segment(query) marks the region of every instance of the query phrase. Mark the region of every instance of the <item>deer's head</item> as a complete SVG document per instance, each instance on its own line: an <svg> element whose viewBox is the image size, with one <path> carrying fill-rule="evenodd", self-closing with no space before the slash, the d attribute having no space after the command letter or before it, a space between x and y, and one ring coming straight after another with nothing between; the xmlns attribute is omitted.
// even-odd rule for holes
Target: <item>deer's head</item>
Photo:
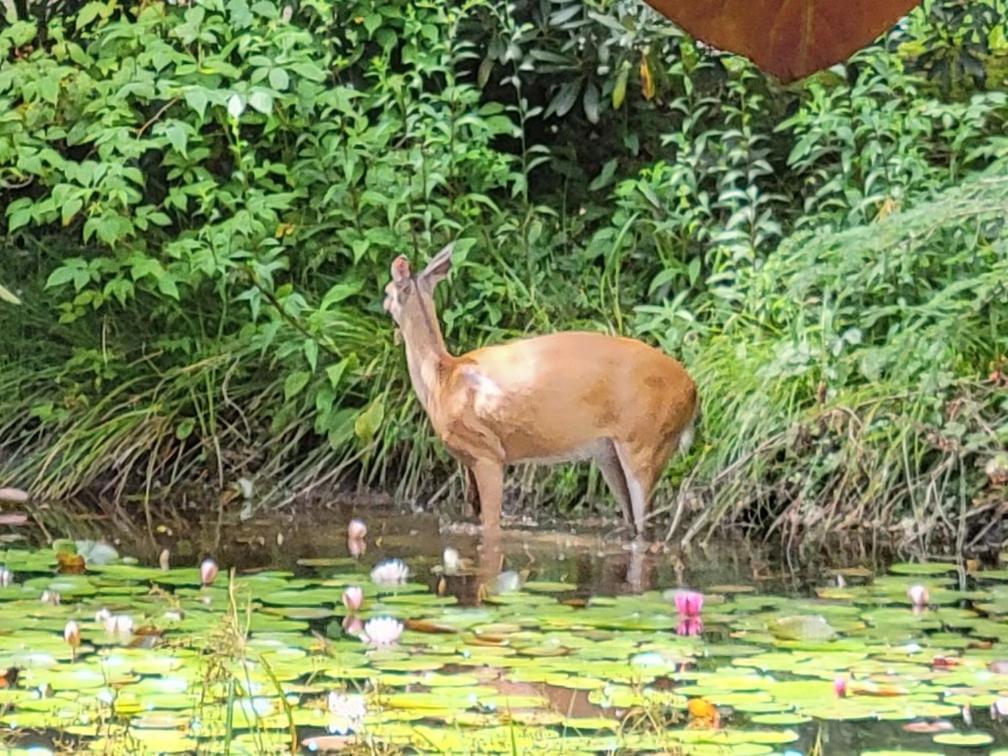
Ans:
<svg viewBox="0 0 1008 756"><path fill-rule="evenodd" d="M417 274L413 274L406 256L399 255L391 264L391 273L392 279L385 287L384 308L400 327L412 318L426 317L425 308L432 301L434 286L448 274L452 265L453 244L449 244L434 256L423 270Z"/></svg>

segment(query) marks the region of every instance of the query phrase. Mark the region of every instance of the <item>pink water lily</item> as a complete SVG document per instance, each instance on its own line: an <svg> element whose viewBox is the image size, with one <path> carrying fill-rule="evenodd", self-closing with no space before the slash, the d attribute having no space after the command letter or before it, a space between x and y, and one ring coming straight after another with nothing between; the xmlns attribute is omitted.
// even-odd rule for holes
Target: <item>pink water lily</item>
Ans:
<svg viewBox="0 0 1008 756"><path fill-rule="evenodd" d="M847 680L843 677L836 677L833 683L834 692L839 697L846 697L847 693Z"/></svg>
<svg viewBox="0 0 1008 756"><path fill-rule="evenodd" d="M915 609L921 609L926 608L929 602L929 593L926 587L922 585L916 584L907 588L907 595Z"/></svg>
<svg viewBox="0 0 1008 756"><path fill-rule="evenodd" d="M351 612L356 612L361 608L363 601L363 592L361 588L357 586L350 586L344 590L342 597L342 601L347 610Z"/></svg>
<svg viewBox="0 0 1008 756"><path fill-rule="evenodd" d="M367 528L364 522L359 519L352 519L348 525L347 533L349 540L361 540L365 538L367 533Z"/></svg>
<svg viewBox="0 0 1008 756"><path fill-rule="evenodd" d="M372 646L390 646L396 643L404 630L404 625L393 617L381 617L369 620L364 626L362 640Z"/></svg>
<svg viewBox="0 0 1008 756"><path fill-rule="evenodd" d="M702 593L689 590L677 591L674 598L677 611L683 618L698 618L702 609L704 601L704 597Z"/></svg>
<svg viewBox="0 0 1008 756"><path fill-rule="evenodd" d="M211 559L207 559L202 562L200 569L201 584L207 586L213 583L218 573L218 567L215 561Z"/></svg>
<svg viewBox="0 0 1008 756"><path fill-rule="evenodd" d="M361 539L348 539L347 544L349 554L354 558L358 558L364 555L367 550L367 545L365 540Z"/></svg>
<svg viewBox="0 0 1008 756"><path fill-rule="evenodd" d="M341 624L345 633L351 636L361 637L364 630L364 624L362 619L358 616L351 614L344 617Z"/></svg>
<svg viewBox="0 0 1008 756"><path fill-rule="evenodd" d="M703 631L703 621L698 617L686 617L678 624L676 631L678 635L683 635L687 636L700 635Z"/></svg>

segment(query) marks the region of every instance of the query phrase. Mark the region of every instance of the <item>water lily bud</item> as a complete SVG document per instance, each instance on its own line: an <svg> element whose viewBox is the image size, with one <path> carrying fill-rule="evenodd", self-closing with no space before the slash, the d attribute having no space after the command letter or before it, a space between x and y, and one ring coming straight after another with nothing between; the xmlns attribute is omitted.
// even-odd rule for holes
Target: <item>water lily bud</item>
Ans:
<svg viewBox="0 0 1008 756"><path fill-rule="evenodd" d="M703 621L698 617L689 616L691 617L684 617L677 627L676 632L679 635L689 636L700 635L703 631Z"/></svg>
<svg viewBox="0 0 1008 756"><path fill-rule="evenodd" d="M159 559L159 566L161 570L166 571L170 570L170 553L169 549L164 549L160 552Z"/></svg>
<svg viewBox="0 0 1008 756"><path fill-rule="evenodd" d="M443 558L443 563L444 571L450 573L456 572L460 566L460 556L458 551L450 546L444 549Z"/></svg>
<svg viewBox="0 0 1008 756"><path fill-rule="evenodd" d="M684 617L689 618L698 618L704 602L704 598L703 594L695 591L685 590L676 592L674 599L677 612Z"/></svg>
<svg viewBox="0 0 1008 756"><path fill-rule="evenodd" d="M367 533L367 528L364 522L359 519L352 519L348 526L348 539L357 540L365 538Z"/></svg>
<svg viewBox="0 0 1008 756"><path fill-rule="evenodd" d="M363 592L361 588L356 586L352 586L345 589L342 595L342 602L349 612L355 612L361 608L363 601Z"/></svg>
<svg viewBox="0 0 1008 756"><path fill-rule="evenodd" d="M5 587L10 586L13 582L14 577L13 573L9 570L5 568L0 568L0 587Z"/></svg>
<svg viewBox="0 0 1008 756"><path fill-rule="evenodd" d="M915 584L907 588L907 595L912 604L915 608L922 608L927 606L929 601L929 594L927 589L923 585Z"/></svg>
<svg viewBox="0 0 1008 756"><path fill-rule="evenodd" d="M80 630L76 621L71 620L66 623L64 630L64 638L67 644L74 648L78 647L80 644Z"/></svg>
<svg viewBox="0 0 1008 756"><path fill-rule="evenodd" d="M200 566L200 573L202 585L207 586L213 583L218 573L218 567L214 560L210 559L205 559Z"/></svg>
<svg viewBox="0 0 1008 756"><path fill-rule="evenodd" d="M846 697L847 693L847 678L839 677L834 680L833 686L835 694L839 697Z"/></svg>
<svg viewBox="0 0 1008 756"><path fill-rule="evenodd" d="M367 549L366 542L362 539L348 539L348 550L351 556L355 558L359 558L365 554Z"/></svg>

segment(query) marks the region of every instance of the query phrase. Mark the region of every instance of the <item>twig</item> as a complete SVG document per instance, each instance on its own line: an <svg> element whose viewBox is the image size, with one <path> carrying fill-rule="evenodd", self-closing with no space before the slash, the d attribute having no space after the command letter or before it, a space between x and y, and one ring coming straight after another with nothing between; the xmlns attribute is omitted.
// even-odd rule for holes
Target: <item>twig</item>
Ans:
<svg viewBox="0 0 1008 756"><path fill-rule="evenodd" d="M148 128L154 123L172 106L180 101L180 98L176 97L171 100L164 105L147 121L138 129L136 136L139 139Z"/></svg>

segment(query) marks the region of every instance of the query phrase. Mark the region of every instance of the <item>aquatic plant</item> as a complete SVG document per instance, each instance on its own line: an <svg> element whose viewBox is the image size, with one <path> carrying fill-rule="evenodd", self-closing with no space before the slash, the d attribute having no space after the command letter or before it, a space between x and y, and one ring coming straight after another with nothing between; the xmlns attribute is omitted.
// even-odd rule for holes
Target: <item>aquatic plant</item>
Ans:
<svg viewBox="0 0 1008 756"><path fill-rule="evenodd" d="M669 469L658 521L687 543L729 523L791 541L872 524L927 552L938 538L978 549L1001 492L982 466L1004 450L1005 260L1005 93L993 85L1003 56L1004 13L988 3L933 3L849 63L794 87L777 87L743 61L697 45L639 3L416 3L371 6L262 3L127 4L108 14L94 4L74 3L36 15L18 0L0 35L0 156L4 297L22 304L0 307L0 479L26 486L31 516L62 532L65 518L108 498L124 521L141 511L147 525L191 488L240 496L244 508L328 495L333 484L386 490L400 500L460 503L463 480L419 417L404 365L378 307L388 260L401 253L418 259L452 237L468 275L445 292L445 338L465 348L531 331L576 327L631 334L664 346L697 373L707 402L695 452ZM517 468L506 481L523 507L578 513L607 501L597 471Z"/></svg>
<svg viewBox="0 0 1008 756"><path fill-rule="evenodd" d="M401 559L388 559L377 564L372 570L370 574L372 582L379 585L392 585L404 583L407 579L410 571L407 565Z"/></svg>
<svg viewBox="0 0 1008 756"><path fill-rule="evenodd" d="M351 586L344 589L341 598L344 607L350 612L355 612L359 610L363 603L363 592L361 588L357 586Z"/></svg>
<svg viewBox="0 0 1008 756"><path fill-rule="evenodd" d="M390 646L395 644L399 639L404 629L404 625L393 617L380 617L368 620L363 626L363 640L370 645L377 646Z"/></svg>
<svg viewBox="0 0 1008 756"><path fill-rule="evenodd" d="M347 533L348 540L360 540L365 538L367 533L367 528L364 522L359 519L354 519L349 522Z"/></svg>
<svg viewBox="0 0 1008 756"><path fill-rule="evenodd" d="M915 584L907 587L907 595L911 602L912 606L915 611L926 609L930 599L929 593L926 587L919 584Z"/></svg>
<svg viewBox="0 0 1008 756"><path fill-rule="evenodd" d="M211 585L214 581L218 573L218 567L215 561L211 559L205 559L200 566L200 576L202 585L207 586Z"/></svg>
<svg viewBox="0 0 1008 756"><path fill-rule="evenodd" d="M675 605L678 613L685 619L698 618L702 609L704 600L703 594L696 591L677 591L674 597Z"/></svg>

